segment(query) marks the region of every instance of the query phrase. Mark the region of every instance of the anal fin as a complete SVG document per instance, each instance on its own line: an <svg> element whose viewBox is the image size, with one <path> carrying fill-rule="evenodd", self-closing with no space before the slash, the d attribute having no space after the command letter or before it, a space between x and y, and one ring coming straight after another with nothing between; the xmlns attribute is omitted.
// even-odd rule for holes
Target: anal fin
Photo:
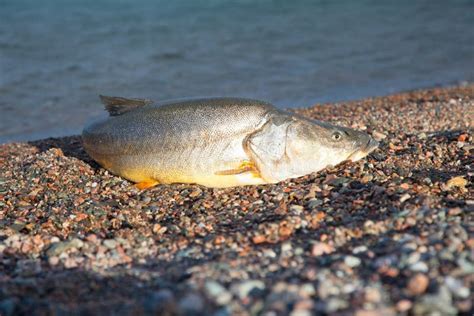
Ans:
<svg viewBox="0 0 474 316"><path fill-rule="evenodd" d="M144 181L136 183L135 186L140 190L144 190L155 186L160 183L159 182L155 180L146 180L148 181Z"/></svg>

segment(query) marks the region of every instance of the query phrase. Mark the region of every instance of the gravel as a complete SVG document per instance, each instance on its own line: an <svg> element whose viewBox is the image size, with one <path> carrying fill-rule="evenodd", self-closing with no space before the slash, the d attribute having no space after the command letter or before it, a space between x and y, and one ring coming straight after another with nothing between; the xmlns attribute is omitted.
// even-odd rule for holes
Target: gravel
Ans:
<svg viewBox="0 0 474 316"><path fill-rule="evenodd" d="M192 185L163 185L140 192L130 183L103 170L86 155L77 136L0 145L0 314L109 314L268 315L354 314L359 315L439 315L472 314L474 297L474 229L473 158L474 84L461 87L431 89L297 110L301 114L366 131L382 142L380 148L361 161L328 168L322 172L272 185L224 189L213 189Z"/></svg>

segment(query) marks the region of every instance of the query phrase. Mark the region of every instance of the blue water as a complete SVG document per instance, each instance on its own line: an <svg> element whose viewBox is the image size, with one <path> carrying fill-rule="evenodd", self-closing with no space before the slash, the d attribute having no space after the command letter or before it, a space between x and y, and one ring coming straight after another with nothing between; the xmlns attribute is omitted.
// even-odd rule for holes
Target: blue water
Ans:
<svg viewBox="0 0 474 316"><path fill-rule="evenodd" d="M0 0L0 142L78 133L87 120L103 113L97 94L152 98L158 100L198 96L241 96L268 100L281 107L303 107L317 103L383 95L404 90L474 81L474 1L255 1L132 1Z"/></svg>

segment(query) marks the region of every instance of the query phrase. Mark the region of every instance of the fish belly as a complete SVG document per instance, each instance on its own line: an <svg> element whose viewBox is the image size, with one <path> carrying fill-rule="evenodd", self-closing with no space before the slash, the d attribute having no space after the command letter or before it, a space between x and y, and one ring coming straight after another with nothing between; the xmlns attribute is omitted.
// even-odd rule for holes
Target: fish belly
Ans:
<svg viewBox="0 0 474 316"><path fill-rule="evenodd" d="M206 148L199 147L191 148L185 152L163 151L156 150L152 154L136 155L122 154L101 156L97 154L94 158L101 165L114 173L134 182L141 182L156 181L162 184L181 183L193 183L211 187L220 188L247 185L256 185L266 183L257 172L249 171L238 172L242 164L250 161L242 146L242 139L235 139L228 142L223 141L219 144ZM234 174L221 174L228 170L235 170Z"/></svg>
<svg viewBox="0 0 474 316"><path fill-rule="evenodd" d="M134 182L185 183L195 183L211 187L226 187L266 183L257 173L240 168L251 160L243 148L244 139L265 123L267 113L271 110L269 106L242 104L233 101L211 100L209 105L198 100L171 106L149 106L90 124L83 132L83 144L90 156L104 167L114 173Z"/></svg>

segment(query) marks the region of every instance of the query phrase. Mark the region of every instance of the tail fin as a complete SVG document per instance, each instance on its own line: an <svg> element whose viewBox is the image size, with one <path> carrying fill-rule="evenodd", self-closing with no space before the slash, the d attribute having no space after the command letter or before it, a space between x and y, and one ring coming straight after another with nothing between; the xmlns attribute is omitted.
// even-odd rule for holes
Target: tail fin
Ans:
<svg viewBox="0 0 474 316"><path fill-rule="evenodd" d="M136 99L117 97L108 96L100 95L101 102L104 104L105 108L109 113L110 116L117 116L121 115L125 113L136 109L153 103L151 100L145 99Z"/></svg>

